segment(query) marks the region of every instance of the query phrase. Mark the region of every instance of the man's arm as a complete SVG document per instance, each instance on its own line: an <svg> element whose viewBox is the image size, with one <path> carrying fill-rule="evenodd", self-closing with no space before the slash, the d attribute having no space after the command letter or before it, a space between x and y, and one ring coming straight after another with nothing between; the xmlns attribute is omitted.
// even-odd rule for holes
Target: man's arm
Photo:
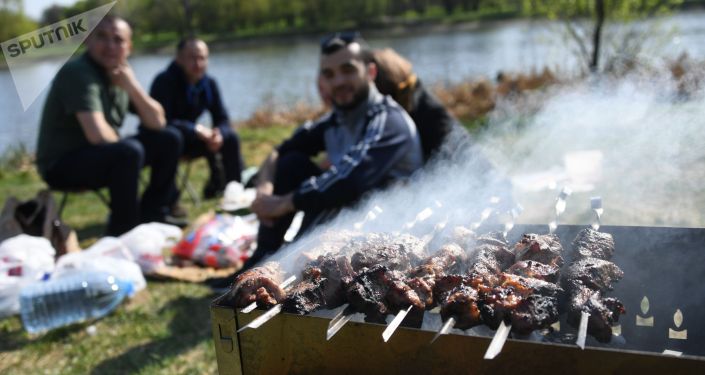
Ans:
<svg viewBox="0 0 705 375"><path fill-rule="evenodd" d="M408 153L413 151L413 136L411 120L399 110L388 110L378 114L370 121L363 139L356 144L352 146L340 162L334 165L322 174L305 181L293 196L293 203L298 210L322 209L342 206L353 202L370 190L381 187L390 182L389 171Z"/></svg>
<svg viewBox="0 0 705 375"><path fill-rule="evenodd" d="M126 63L110 72L111 79L114 84L124 89L128 94L130 101L134 106L138 115L145 126L150 129L157 130L164 128L166 124L165 114L161 104L152 98L144 91L134 75L131 67Z"/></svg>
<svg viewBox="0 0 705 375"><path fill-rule="evenodd" d="M103 112L84 111L75 113L88 142L94 145L106 143L113 143L119 141L119 136L106 120L104 116Z"/></svg>

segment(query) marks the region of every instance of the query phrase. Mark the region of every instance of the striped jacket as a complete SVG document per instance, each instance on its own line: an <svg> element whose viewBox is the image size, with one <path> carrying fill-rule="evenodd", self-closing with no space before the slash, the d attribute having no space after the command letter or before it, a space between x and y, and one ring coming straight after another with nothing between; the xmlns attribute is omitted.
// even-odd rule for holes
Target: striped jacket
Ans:
<svg viewBox="0 0 705 375"><path fill-rule="evenodd" d="M368 100L354 110L360 112L357 120L339 111L333 111L314 122L309 122L300 127L293 136L278 147L278 151L281 156L289 152L300 152L312 157L325 150L332 165L326 171L303 182L294 193L293 200L296 209L305 211L341 207L355 202L366 192L384 187L395 181L407 179L423 165L423 158L420 141L413 121L401 107L388 96L382 96L372 85Z"/></svg>

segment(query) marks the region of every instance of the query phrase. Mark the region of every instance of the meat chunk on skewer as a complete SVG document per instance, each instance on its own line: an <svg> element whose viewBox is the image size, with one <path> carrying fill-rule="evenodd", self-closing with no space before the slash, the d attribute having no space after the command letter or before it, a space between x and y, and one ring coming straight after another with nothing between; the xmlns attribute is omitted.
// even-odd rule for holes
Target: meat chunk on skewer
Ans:
<svg viewBox="0 0 705 375"><path fill-rule="evenodd" d="M465 251L456 244L446 244L433 256L428 258L419 266L413 269L409 273L409 278L406 283L415 291L427 309L433 308L434 303L433 289L437 279L447 274L455 274L460 273L466 260Z"/></svg>
<svg viewBox="0 0 705 375"><path fill-rule="evenodd" d="M563 265L563 259L561 255L563 250L558 237L552 234L541 235L533 234L524 234L518 243L514 247L514 253L517 261L522 261L533 260L545 264L559 267Z"/></svg>
<svg viewBox="0 0 705 375"><path fill-rule="evenodd" d="M553 283L558 282L560 268L554 265L547 265L539 262L528 260L530 261L520 261L511 266L507 271L509 273L525 277L538 279Z"/></svg>
<svg viewBox="0 0 705 375"><path fill-rule="evenodd" d="M589 314L587 333L591 335L601 342L605 343L611 341L612 333L611 326L618 322L620 315L624 314L625 310L623 304L615 298L604 298L600 292L592 289L582 284L581 280L570 280L569 285L571 292L567 307L568 312L567 319L568 323L575 327L579 326L582 311Z"/></svg>
<svg viewBox="0 0 705 375"><path fill-rule="evenodd" d="M346 296L349 304L357 311L365 314L365 320L369 322L384 323L388 314L394 313L400 309L412 305L418 309L424 310L425 306L413 289L403 282L403 274L397 271L392 271L383 265L377 265L360 271L346 286Z"/></svg>
<svg viewBox="0 0 705 375"><path fill-rule="evenodd" d="M610 260L614 252L615 246L614 239L609 233L605 233L593 230L592 228L586 228L579 232L572 244L573 251L572 258L576 261L585 258L596 258L606 260Z"/></svg>
<svg viewBox="0 0 705 375"><path fill-rule="evenodd" d="M245 307L256 301L260 308L268 308L282 301L285 297L285 293L279 286L282 280L282 271L279 265L273 262L269 262L262 266L253 268L237 276L228 294L227 299L237 308Z"/></svg>
<svg viewBox="0 0 705 375"><path fill-rule="evenodd" d="M333 254L326 254L309 263L303 271L303 280L290 290L283 304L284 311L299 314L307 314L320 308L333 309L345 303L346 299L344 285L352 280L355 274L348 259L342 255L337 257Z"/></svg>
<svg viewBox="0 0 705 375"><path fill-rule="evenodd" d="M404 234L405 235L379 234L374 233L356 238L351 241L342 250L343 254L347 253L351 254L350 259L353 270L357 272L365 268L369 268L381 264L386 266L388 270L406 271L412 267L418 265L424 256L425 250L424 243L419 239L413 236Z"/></svg>
<svg viewBox="0 0 705 375"><path fill-rule="evenodd" d="M585 258L571 264L566 271L564 276L564 280L569 284L564 286L570 291L572 284L568 283L572 280L579 280L585 286L596 291L604 292L613 289L614 282L621 280L624 275L623 271L615 264L609 261L595 258Z"/></svg>

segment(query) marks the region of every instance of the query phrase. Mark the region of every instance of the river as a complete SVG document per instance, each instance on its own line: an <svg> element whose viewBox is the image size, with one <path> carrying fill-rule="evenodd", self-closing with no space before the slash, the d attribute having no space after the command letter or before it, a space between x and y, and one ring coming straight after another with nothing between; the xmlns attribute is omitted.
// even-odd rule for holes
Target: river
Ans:
<svg viewBox="0 0 705 375"><path fill-rule="evenodd" d="M412 61L418 74L426 83L457 82L465 78L483 76L491 79L499 72L528 72L545 66L565 72L576 71L578 60L562 40L563 33L559 24L543 21L515 20L476 25L472 24L442 28L433 31L405 33L391 37L368 38L372 47L392 47ZM314 103L318 100L314 83L318 57L317 40L294 39L289 43L211 52L210 72L219 82L231 118L236 120L248 118L256 109L266 105L292 104L298 101ZM11 148L23 145L30 151L34 150L39 119L47 90L24 112L9 71L3 69L0 73L0 111L3 115L0 124L0 155ZM692 12L673 15L661 20L647 22L648 27L656 24L663 33L655 37L658 52L650 53L653 58L673 57L685 51L695 59L705 59L705 12ZM130 61L141 84L148 89L154 76L166 67L173 56L166 54L147 54L131 56ZM36 65L34 77L41 82L51 82L52 62ZM124 135L135 131L137 120L131 116L123 128Z"/></svg>

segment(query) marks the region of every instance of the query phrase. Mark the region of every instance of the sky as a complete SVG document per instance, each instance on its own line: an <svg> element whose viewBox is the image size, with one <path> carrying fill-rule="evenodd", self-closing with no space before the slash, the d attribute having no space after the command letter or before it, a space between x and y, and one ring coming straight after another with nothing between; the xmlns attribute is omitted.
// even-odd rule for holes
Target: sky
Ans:
<svg viewBox="0 0 705 375"><path fill-rule="evenodd" d="M66 6L75 3L75 0L24 0L24 6L25 14L31 18L38 20L41 16L43 10L53 4L57 4Z"/></svg>

